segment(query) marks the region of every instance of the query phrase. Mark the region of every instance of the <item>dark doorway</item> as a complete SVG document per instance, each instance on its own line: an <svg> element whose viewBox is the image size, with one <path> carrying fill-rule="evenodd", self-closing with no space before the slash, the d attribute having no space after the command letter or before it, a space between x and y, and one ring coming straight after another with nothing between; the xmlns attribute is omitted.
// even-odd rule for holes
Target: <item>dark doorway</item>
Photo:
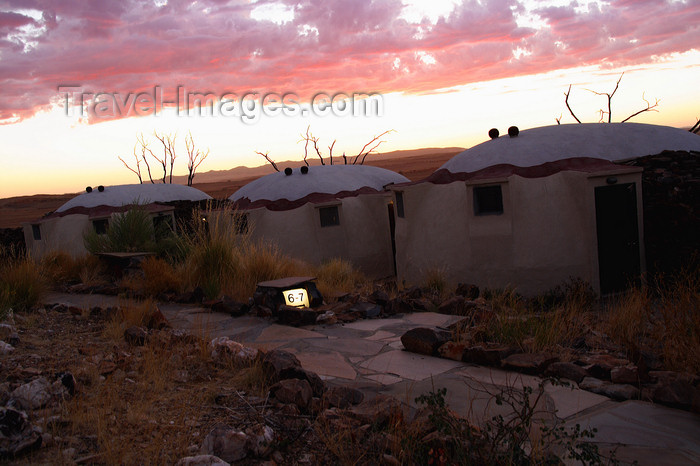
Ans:
<svg viewBox="0 0 700 466"><path fill-rule="evenodd" d="M395 226L395 218L394 207L393 203L388 203L388 210L390 230L392 251L392 257L393 263L394 275L397 275L396 256Z"/></svg>
<svg viewBox="0 0 700 466"><path fill-rule="evenodd" d="M624 290L633 283L638 283L640 272L640 254L637 209L636 183L628 183L617 185L595 187L595 198L599 269L601 294L611 293Z"/></svg>

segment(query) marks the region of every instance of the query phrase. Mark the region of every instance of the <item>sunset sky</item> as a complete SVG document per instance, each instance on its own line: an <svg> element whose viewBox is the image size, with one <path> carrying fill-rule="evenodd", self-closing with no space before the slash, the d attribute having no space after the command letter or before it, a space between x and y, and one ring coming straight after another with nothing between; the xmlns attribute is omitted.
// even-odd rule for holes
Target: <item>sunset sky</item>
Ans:
<svg viewBox="0 0 700 466"><path fill-rule="evenodd" d="M178 151L175 174L186 174L185 136L190 131L198 146L212 151L199 172L264 164L257 151L267 152L275 160L302 159L304 146L297 141L309 125L324 152L335 139L334 155L355 155L368 140L388 129L396 130L383 138L382 151L428 147L471 146L487 139L487 131L494 126L504 133L511 124L524 128L574 121L564 105L564 92L572 85L570 104L582 121L597 122L607 99L588 91L611 92L621 73L625 72L613 102L613 122L658 101L658 112L645 112L632 121L688 127L700 117L700 1L660 0L561 1L557 0L366 0L195 1L163 0L88 1L80 0L0 0L0 197L40 193L78 192L88 185L132 183L138 179L119 162L118 155L131 162L138 133L152 139L153 131L177 133ZM208 94L215 111L188 112L182 97L188 93ZM343 96L374 94L369 105L381 115L359 112L366 102L358 98L356 116ZM313 107L308 104L317 95L338 96L332 109ZM84 112L75 104L83 94Z"/></svg>

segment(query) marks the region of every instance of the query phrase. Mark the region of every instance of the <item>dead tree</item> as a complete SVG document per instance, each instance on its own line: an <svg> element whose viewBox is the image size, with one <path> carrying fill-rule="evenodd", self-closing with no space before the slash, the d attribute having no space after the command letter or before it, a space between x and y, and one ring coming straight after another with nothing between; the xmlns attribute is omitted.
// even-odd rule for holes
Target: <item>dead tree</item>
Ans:
<svg viewBox="0 0 700 466"><path fill-rule="evenodd" d="M141 133L137 138L137 144L140 145L141 151L141 159L145 164L147 168L147 171L149 179L152 184L155 184L152 177L151 169L146 156L146 152L150 150L148 146L149 144Z"/></svg>
<svg viewBox="0 0 700 466"><path fill-rule="evenodd" d="M191 133L191 131L185 139L186 150L188 155L188 171L187 186L191 186L197 169L208 156L210 152L209 148L205 153L196 147Z"/></svg>
<svg viewBox="0 0 700 466"><path fill-rule="evenodd" d="M608 93L594 91L586 88L586 90L596 95L605 96L607 100L607 112L603 109L599 109L600 117L599 122L603 122L605 115L607 115L607 122L612 123L612 100L619 87L621 80L624 75L624 71L618 79L612 92ZM649 111L658 112L656 108L661 100L656 99L654 104L650 104L643 94L642 99L646 102L647 106L624 119L619 122L623 123L640 114ZM571 91L571 85L569 85L568 91L564 93L565 95L565 104L571 115L578 123L582 123L580 119L575 114L571 108L568 101ZM559 118L555 118L555 119L559 125L561 121L561 115Z"/></svg>
<svg viewBox="0 0 700 466"><path fill-rule="evenodd" d="M143 182L141 175L139 156L137 155L136 148L136 144L134 147L133 153L135 160L136 165L136 169L133 168L128 165L121 157L122 156L118 156L118 159L123 163L125 167L137 175L140 184L144 183Z"/></svg>
<svg viewBox="0 0 700 466"><path fill-rule="evenodd" d="M395 130L388 130L376 136L366 144L363 147L353 161L353 165L355 165L360 157L362 157L360 164L361 165L363 164L367 155L368 155L377 149L381 143L386 142L382 140L375 142L383 136ZM368 149L368 147L376 142L376 144Z"/></svg>
<svg viewBox="0 0 700 466"><path fill-rule="evenodd" d="M279 170L276 164L273 160L269 158L268 153L263 153L259 151L256 151L257 154L260 155L266 159L278 173L279 171Z"/></svg>
<svg viewBox="0 0 700 466"><path fill-rule="evenodd" d="M696 134L700 131L700 119L698 119L698 120L689 131L690 132Z"/></svg>
<svg viewBox="0 0 700 466"><path fill-rule="evenodd" d="M305 142L304 151L304 158L303 160L306 165L309 166L307 159L308 155L308 147L310 141L313 144L315 152L316 152L323 166L325 163L318 147L319 137L314 137L312 133L310 133L310 124L306 130L306 134L302 134L299 142L303 141Z"/></svg>
<svg viewBox="0 0 700 466"><path fill-rule="evenodd" d="M153 155L163 168L164 173L163 176L163 183L166 183L167 171L168 164L170 169L169 178L169 183L172 183L172 175L174 163L176 157L175 142L177 135L165 134L161 135L157 132L154 131L154 136L160 141L163 148L163 157L160 159L154 155Z"/></svg>

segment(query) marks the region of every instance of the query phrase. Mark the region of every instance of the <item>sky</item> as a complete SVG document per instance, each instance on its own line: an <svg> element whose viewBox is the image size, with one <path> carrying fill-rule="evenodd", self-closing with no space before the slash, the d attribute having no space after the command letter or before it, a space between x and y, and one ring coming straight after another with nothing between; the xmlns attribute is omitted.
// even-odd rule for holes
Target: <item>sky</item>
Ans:
<svg viewBox="0 0 700 466"><path fill-rule="evenodd" d="M301 136L309 129L326 157L334 140L333 155L356 155L369 140L385 131L379 151L436 147L470 147L487 139L488 129L496 127L503 135L512 124L522 129L545 125L575 123L564 104L565 93L571 85L569 104L583 122L598 122L608 99L591 91L611 93L622 78L612 101L612 121L619 121L648 105L656 107L633 118L635 122L690 127L700 116L700 0L463 0L258 0L127 0L119 1L51 0L0 0L0 197L44 193L78 192L89 186L139 182L118 157L133 165L134 149L140 134L156 153L161 148L153 133L176 135L175 175L187 174L185 138L190 133L198 148L210 151L199 172L265 164L259 151L278 161L303 159L304 145Z"/></svg>

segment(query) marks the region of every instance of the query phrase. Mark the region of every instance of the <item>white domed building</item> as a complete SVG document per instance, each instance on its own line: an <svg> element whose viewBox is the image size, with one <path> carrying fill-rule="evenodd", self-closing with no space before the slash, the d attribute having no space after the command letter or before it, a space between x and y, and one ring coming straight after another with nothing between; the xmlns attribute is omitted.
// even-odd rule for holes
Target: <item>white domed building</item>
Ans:
<svg viewBox="0 0 700 466"><path fill-rule="evenodd" d="M531 295L545 291L575 276L590 283L596 291L604 294L623 290L645 270L642 212L641 168L619 164L625 161L670 150L700 151L700 136L675 128L635 123L558 125L525 130L513 137L506 135L485 142L456 155L428 178L420 182L392 186L397 210L396 229L396 258L398 279L420 284L430 269L442 270L452 282L472 283L489 288L513 287L520 293Z"/></svg>
<svg viewBox="0 0 700 466"><path fill-rule="evenodd" d="M385 189L389 185L408 182L407 178L390 170L364 165L323 165L291 169L264 176L242 187L229 198L245 216L252 236L275 243L286 254L312 264L318 264L333 258L342 258L348 260L370 277L394 276L393 231L394 216L391 193Z"/></svg>
<svg viewBox="0 0 700 466"><path fill-rule="evenodd" d="M133 184L91 188L70 200L53 212L36 221L23 224L23 230L27 249L33 257L39 258L51 251L63 251L77 256L87 252L83 243L83 234L92 227L99 233L105 232L113 215L127 210L135 204L147 209L156 225L163 221L175 227L174 208L171 204L181 201L202 201L212 199L209 195L195 188L173 184Z"/></svg>

